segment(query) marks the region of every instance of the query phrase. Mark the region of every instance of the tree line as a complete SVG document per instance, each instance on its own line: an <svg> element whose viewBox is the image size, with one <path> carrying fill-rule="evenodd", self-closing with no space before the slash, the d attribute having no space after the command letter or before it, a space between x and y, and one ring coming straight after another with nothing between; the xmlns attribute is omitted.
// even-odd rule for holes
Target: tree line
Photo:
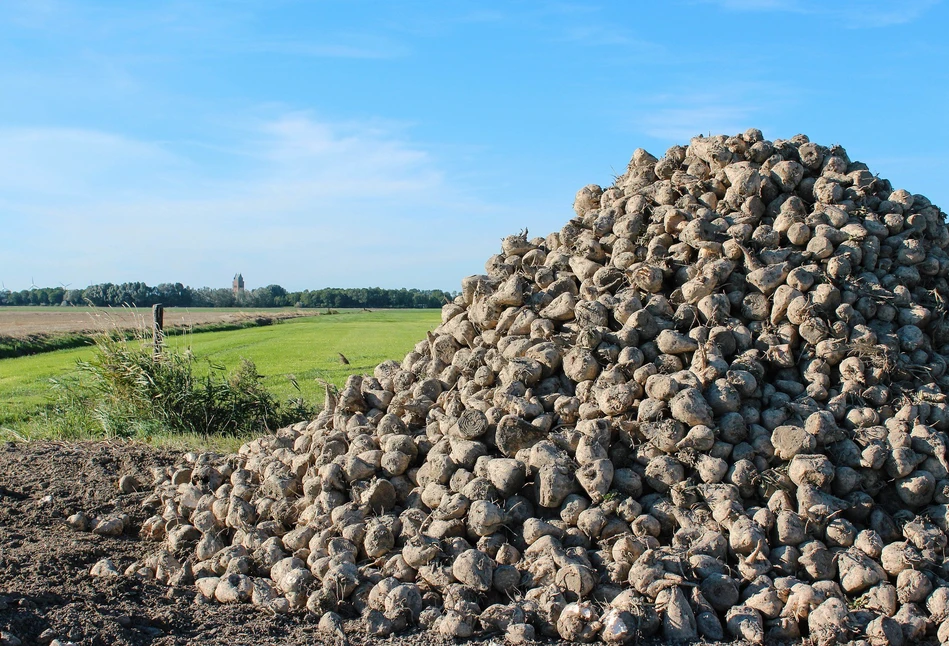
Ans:
<svg viewBox="0 0 949 646"><path fill-rule="evenodd" d="M36 287L21 291L0 290L0 306L71 306L92 305L100 307L149 307L160 302L167 307L255 307L259 308L282 307L321 308L439 308L456 294L439 290L360 288L328 288L290 292L278 285L269 285L235 294L231 288L189 287L179 283L162 283L156 286L149 286L141 281L117 284L107 283L91 285L83 289Z"/></svg>

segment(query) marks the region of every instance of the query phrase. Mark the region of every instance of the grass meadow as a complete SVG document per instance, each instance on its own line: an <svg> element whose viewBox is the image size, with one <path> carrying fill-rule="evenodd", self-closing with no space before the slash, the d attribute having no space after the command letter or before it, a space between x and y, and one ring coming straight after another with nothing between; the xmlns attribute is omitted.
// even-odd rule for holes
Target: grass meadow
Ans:
<svg viewBox="0 0 949 646"><path fill-rule="evenodd" d="M386 359L399 360L440 321L440 310L413 310L345 311L338 314L289 319L273 325L218 332L205 332L168 337L166 343L168 350L191 351L195 357L198 373L212 364L230 369L238 365L242 359L250 359L264 377L262 384L280 400L299 396L312 403L323 403L322 379L340 387L349 375L371 372L374 366ZM26 439L45 437L41 420L51 397L51 380L61 380L78 374L77 361L90 360L96 350L93 346L0 360L0 439ZM342 364L338 353L345 355L350 364Z"/></svg>

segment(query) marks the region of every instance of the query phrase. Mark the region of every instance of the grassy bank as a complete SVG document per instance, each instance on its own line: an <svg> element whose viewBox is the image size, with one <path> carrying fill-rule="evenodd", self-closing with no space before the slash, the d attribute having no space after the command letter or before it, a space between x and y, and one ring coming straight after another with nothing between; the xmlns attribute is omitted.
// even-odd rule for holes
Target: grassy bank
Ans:
<svg viewBox="0 0 949 646"><path fill-rule="evenodd" d="M313 403L322 403L323 391L318 379L340 386L350 374L370 372L381 360L400 359L439 322L438 310L387 310L371 312L343 312L337 315L291 319L269 326L168 337L166 342L169 350L190 351L197 357L196 371L210 370L209 362L229 369L238 366L242 358L251 359L264 377L261 383L280 400L299 396ZM38 423L50 399L51 380L63 380L77 375L77 361L87 361L93 357L94 348L84 347L18 358L0 359L0 429L0 435L29 438L43 436L43 425ZM342 364L338 353L345 355L350 363Z"/></svg>

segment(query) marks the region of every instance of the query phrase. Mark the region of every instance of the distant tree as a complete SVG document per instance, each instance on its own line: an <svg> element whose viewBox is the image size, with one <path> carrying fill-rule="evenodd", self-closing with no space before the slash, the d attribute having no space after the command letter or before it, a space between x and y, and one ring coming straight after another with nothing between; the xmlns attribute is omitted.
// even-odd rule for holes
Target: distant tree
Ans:
<svg viewBox="0 0 949 646"><path fill-rule="evenodd" d="M122 290L124 294L121 305L125 305L143 307L149 307L157 302L157 290L148 286L143 282L134 282L132 283L126 283L122 285Z"/></svg>
<svg viewBox="0 0 949 646"><path fill-rule="evenodd" d="M211 307L233 307L237 305L243 304L243 302L237 302L246 300L246 293L241 295L242 298L236 299L231 289L219 288L211 290Z"/></svg>
<svg viewBox="0 0 949 646"><path fill-rule="evenodd" d="M88 303L100 307L116 307L125 306L148 307L160 302L169 307L280 307L291 306L307 308L438 308L455 295L441 290L362 288L325 288L291 293L280 285L272 284L235 295L230 288L192 288L179 283L162 283L154 287L138 281L119 284L105 283L91 285L83 289L66 289L60 286L16 291L0 290L0 305L76 305Z"/></svg>
<svg viewBox="0 0 949 646"><path fill-rule="evenodd" d="M45 288L30 289L30 305L49 305L48 296L48 290Z"/></svg>
<svg viewBox="0 0 949 646"><path fill-rule="evenodd" d="M185 286L180 283L161 283L154 289L155 293L155 302L160 302L169 307L186 307L191 305L193 301L194 291L190 288Z"/></svg>
<svg viewBox="0 0 949 646"><path fill-rule="evenodd" d="M107 293L112 284L109 283L102 284L91 285L83 290L83 299L93 305L101 307L107 305Z"/></svg>
<svg viewBox="0 0 949 646"><path fill-rule="evenodd" d="M253 306L260 307L270 307L283 306L286 301L287 292L283 287L274 284L263 287L251 291L251 301Z"/></svg>
<svg viewBox="0 0 949 646"><path fill-rule="evenodd" d="M47 300L50 305L61 305L64 299L65 289L61 287L54 287L48 289L47 294Z"/></svg>

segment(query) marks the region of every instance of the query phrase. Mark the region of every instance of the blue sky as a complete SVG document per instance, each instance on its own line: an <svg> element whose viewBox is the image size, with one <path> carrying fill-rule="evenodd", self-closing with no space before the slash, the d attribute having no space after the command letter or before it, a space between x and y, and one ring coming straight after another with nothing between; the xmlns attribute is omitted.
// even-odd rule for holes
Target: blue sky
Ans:
<svg viewBox="0 0 949 646"><path fill-rule="evenodd" d="M699 133L734 134L756 126L771 140L803 132L822 145L839 144L895 185L949 206L949 58L947 1L684 0L663 2L394 2L254 0L171 2L72 2L56 0L2 0L0 9L0 280L7 289L139 280L225 287L239 270L251 288L275 282L291 289L366 286L457 289L462 276L480 272L504 235L526 228L538 236L559 229L572 215L572 195L586 183L610 184L639 146L657 155Z"/></svg>

